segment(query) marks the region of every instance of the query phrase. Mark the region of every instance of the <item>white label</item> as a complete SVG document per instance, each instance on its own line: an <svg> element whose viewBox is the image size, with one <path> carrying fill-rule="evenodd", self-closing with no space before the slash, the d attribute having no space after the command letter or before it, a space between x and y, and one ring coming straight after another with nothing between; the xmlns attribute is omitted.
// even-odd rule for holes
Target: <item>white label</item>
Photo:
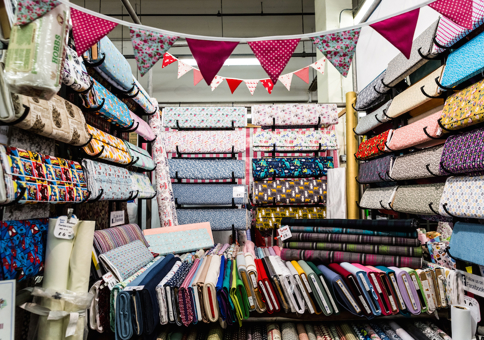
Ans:
<svg viewBox="0 0 484 340"><path fill-rule="evenodd" d="M276 300L273 294L271 288L270 290L269 283L267 282L265 282L267 289L268 293L269 291L270 297L274 303L275 304L274 308L276 308L277 307Z"/></svg>
<svg viewBox="0 0 484 340"><path fill-rule="evenodd" d="M372 278L374 284L379 294L382 294L382 291L380 286L374 274L370 274L370 275Z"/></svg>
<svg viewBox="0 0 484 340"><path fill-rule="evenodd" d="M61 239L67 239L69 240L74 238L74 227L78 222L78 220L73 214L69 221L67 216L61 216L57 219L56 224L54 230L54 236Z"/></svg>
<svg viewBox="0 0 484 340"><path fill-rule="evenodd" d="M254 273L250 273L249 275L252 281L253 287L255 290L257 287L257 283L256 278Z"/></svg>
<svg viewBox="0 0 484 340"><path fill-rule="evenodd" d="M282 226L282 227L278 229L279 236L280 236L282 241L283 241L292 237L292 235L289 226Z"/></svg>
<svg viewBox="0 0 484 340"><path fill-rule="evenodd" d="M295 278L301 292L308 306L308 308L311 314L315 313L314 312L314 309L311 303L308 295L303 285L299 276L300 275L294 275Z"/></svg>
<svg viewBox="0 0 484 340"><path fill-rule="evenodd" d="M419 286L415 275L411 275L412 280L414 284L416 290L420 290L420 287Z"/></svg>
<svg viewBox="0 0 484 340"><path fill-rule="evenodd" d="M245 194L245 190L244 186L234 186L233 189L233 198L244 198Z"/></svg>
<svg viewBox="0 0 484 340"><path fill-rule="evenodd" d="M320 279L325 289L329 299L330 299L332 305L335 312L336 313L340 312L332 296L331 292L330 292L326 283L323 277L321 276L320 275Z"/></svg>
<svg viewBox="0 0 484 340"><path fill-rule="evenodd" d="M273 307L266 290L262 281L260 281L260 287L262 291L270 310L273 310Z"/></svg>
<svg viewBox="0 0 484 340"><path fill-rule="evenodd" d="M397 309L393 296L389 295L388 296L389 300L391 304L393 310L396 310Z"/></svg>
<svg viewBox="0 0 484 340"><path fill-rule="evenodd" d="M411 301L412 305L414 309L415 310L419 309L418 308L414 297L408 281L406 275L403 275L402 278L407 291L409 297Z"/></svg>
<svg viewBox="0 0 484 340"><path fill-rule="evenodd" d="M123 291L129 291L142 290L144 288L144 284L143 286L131 286L125 287Z"/></svg>
<svg viewBox="0 0 484 340"><path fill-rule="evenodd" d="M406 309L406 306L400 291L394 275L393 274L389 274L390 277L396 293L400 303L403 309Z"/></svg>
<svg viewBox="0 0 484 340"><path fill-rule="evenodd" d="M463 286L464 290L465 290L477 295L484 297L484 277L482 277L472 274L459 270L457 271L462 277Z"/></svg>
<svg viewBox="0 0 484 340"><path fill-rule="evenodd" d="M306 275L301 275L302 278L306 287L308 292L311 293L312 293L312 290L308 281Z"/></svg>
<svg viewBox="0 0 484 340"><path fill-rule="evenodd" d="M125 224L125 216L124 211L112 211L110 215L110 225L111 227Z"/></svg>
<svg viewBox="0 0 484 340"><path fill-rule="evenodd" d="M169 317L170 321L174 321L173 307L171 301L171 291L169 287L166 287L166 296L167 302L169 309Z"/></svg>
<svg viewBox="0 0 484 340"><path fill-rule="evenodd" d="M108 286L108 287L111 291L112 289L118 282L118 281L114 275L110 272L108 272L108 273L102 276L103 280L105 281Z"/></svg>
<svg viewBox="0 0 484 340"><path fill-rule="evenodd" d="M371 314L371 311L364 298L361 294L359 297L360 301L365 309L367 313Z"/></svg>
<svg viewBox="0 0 484 340"><path fill-rule="evenodd" d="M65 336L68 337L72 336L75 334L79 317L79 313L77 312L71 312L69 318L68 326L67 327ZM49 319L49 318L50 317L46 318Z"/></svg>
<svg viewBox="0 0 484 340"><path fill-rule="evenodd" d="M248 298L250 306L255 306L253 300L252 296L248 296Z"/></svg>
<svg viewBox="0 0 484 340"><path fill-rule="evenodd" d="M361 273L358 274L358 275L360 278L364 286L364 287L368 293L370 291L370 287L369 287L365 278L363 274Z"/></svg>
<svg viewBox="0 0 484 340"><path fill-rule="evenodd" d="M316 288L317 292L318 293L327 312L328 313L330 313L330 310L326 300L324 297L323 293L322 293L314 275L312 276L310 276L310 277L314 284Z"/></svg>
<svg viewBox="0 0 484 340"><path fill-rule="evenodd" d="M361 312L361 310L354 300L351 295L347 290L345 286L341 281L342 280L336 280L337 284L338 284L348 300L351 304L357 313Z"/></svg>

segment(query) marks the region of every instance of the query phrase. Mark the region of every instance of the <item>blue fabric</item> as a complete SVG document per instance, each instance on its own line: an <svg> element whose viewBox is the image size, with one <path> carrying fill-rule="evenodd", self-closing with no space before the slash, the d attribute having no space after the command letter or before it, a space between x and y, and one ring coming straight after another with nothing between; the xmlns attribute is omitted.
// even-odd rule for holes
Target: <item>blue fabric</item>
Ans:
<svg viewBox="0 0 484 340"><path fill-rule="evenodd" d="M483 246L484 242L484 227L480 224L457 222L454 226L449 246L450 246L449 252L452 258L470 262L480 265L484 265L484 250Z"/></svg>
<svg viewBox="0 0 484 340"><path fill-rule="evenodd" d="M224 297L222 296L223 284L224 275L225 263L225 258L222 254L221 259L220 272L217 283L216 288L217 299L222 320L226 320L226 319L227 312L225 308L227 304L223 301Z"/></svg>
<svg viewBox="0 0 484 340"><path fill-rule="evenodd" d="M441 82L443 86L449 87L453 87L458 85L478 74L484 69L484 33L482 33L454 51L450 53L447 59Z"/></svg>
<svg viewBox="0 0 484 340"><path fill-rule="evenodd" d="M276 178L296 178L317 177L326 176L327 170L334 167L333 162L333 157L314 157L308 158L302 157L292 158L287 157L283 158L268 158L252 159L252 169L254 180L262 180L268 178L272 178L274 173L276 174Z"/></svg>
<svg viewBox="0 0 484 340"><path fill-rule="evenodd" d="M200 209L178 209L177 211L178 221L179 225L192 224L196 223L209 222L212 230L231 230L233 225L236 230L246 230L248 223L247 211L244 209L206 209L208 210Z"/></svg>
<svg viewBox="0 0 484 340"><path fill-rule="evenodd" d="M245 186L241 185L220 184L176 184L172 184L174 198L177 199L178 204L187 205L228 205L232 203L232 199L234 196L234 188L242 188L242 192L245 192ZM245 203L244 197L233 198L236 205Z"/></svg>
<svg viewBox="0 0 484 340"><path fill-rule="evenodd" d="M160 263L165 257L166 256L160 256L160 257L155 264L151 266L134 280L126 286L139 286L141 281L153 270L156 268L156 264Z"/></svg>
<svg viewBox="0 0 484 340"><path fill-rule="evenodd" d="M224 160L220 159L214 160L192 159L168 159L168 164L170 176L171 178L175 178L177 171L179 178L188 179L232 179L232 171L234 174L235 178L245 178L245 161L241 160Z"/></svg>

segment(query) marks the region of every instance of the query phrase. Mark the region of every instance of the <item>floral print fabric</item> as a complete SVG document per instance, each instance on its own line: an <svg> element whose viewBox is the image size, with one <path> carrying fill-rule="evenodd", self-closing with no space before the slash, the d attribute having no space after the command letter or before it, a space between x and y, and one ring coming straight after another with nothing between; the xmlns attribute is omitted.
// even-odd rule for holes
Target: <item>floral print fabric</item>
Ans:
<svg viewBox="0 0 484 340"><path fill-rule="evenodd" d="M244 152L246 148L246 137L244 129L237 129L234 131L167 131L165 134L165 140L167 152L176 152L178 147L178 152L199 153L231 152L233 147L235 153Z"/></svg>
<svg viewBox="0 0 484 340"><path fill-rule="evenodd" d="M360 164L359 168L358 181L365 184L381 182L386 181L390 181L388 174L393 164L393 156L389 155L384 157L373 160Z"/></svg>
<svg viewBox="0 0 484 340"><path fill-rule="evenodd" d="M126 164L130 163L132 159L123 141L120 139L108 134L89 125L87 125L89 132L93 137L91 141L87 146L83 147L83 149L88 155L93 156L100 153L102 154L98 157L115 163Z"/></svg>
<svg viewBox="0 0 484 340"><path fill-rule="evenodd" d="M443 149L441 160L440 169L440 174L448 174L447 170L451 173L463 173L478 174L484 172L484 127L457 135L450 136L445 142Z"/></svg>
<svg viewBox="0 0 484 340"><path fill-rule="evenodd" d="M89 199L92 200L96 199L101 194L101 200L125 200L132 196L132 182L131 177L126 169L93 161L84 158L83 165L87 179L88 187L91 194Z"/></svg>
<svg viewBox="0 0 484 340"><path fill-rule="evenodd" d="M273 125L275 118L275 125L316 125L320 120L320 124L324 126L333 125L338 123L338 114L336 104L277 104L275 105L255 105L251 107L252 122L254 125L269 126Z"/></svg>
<svg viewBox="0 0 484 340"><path fill-rule="evenodd" d="M124 142L127 148L127 150L130 155L132 159L136 160L136 161L133 165L133 166L148 170L150 170L154 169L155 165L155 164L149 153L145 150L132 144L128 142Z"/></svg>
<svg viewBox="0 0 484 340"><path fill-rule="evenodd" d="M165 127L176 128L178 123L180 127L193 128L218 128L231 127L233 121L235 127L244 127L247 125L246 121L247 109L244 107L165 107L163 110L163 126Z"/></svg>
<svg viewBox="0 0 484 340"><path fill-rule="evenodd" d="M389 149L384 145L391 140L393 132L394 131L390 129L376 136L361 143L355 156L360 160L366 160L377 156L383 154L383 151L387 151Z"/></svg>
<svg viewBox="0 0 484 340"><path fill-rule="evenodd" d="M57 6L61 4L61 2L54 0L29 0L25 1L18 1L16 10L17 18L16 25L25 25L41 17L50 11Z"/></svg>
<svg viewBox="0 0 484 340"><path fill-rule="evenodd" d="M272 158L252 159L252 171L254 180L261 180L275 176L277 178L294 178L315 177L326 176L327 170L333 168L333 157L326 157L304 158L298 157L296 158Z"/></svg>
<svg viewBox="0 0 484 340"><path fill-rule="evenodd" d="M129 172L130 176L131 176L132 188L133 193L139 192L137 198L150 198L154 196L155 192L147 175L141 173L133 172Z"/></svg>
<svg viewBox="0 0 484 340"><path fill-rule="evenodd" d="M74 91L81 92L87 90L91 84L91 80L82 60L77 54L77 52L72 49L68 46L66 46L66 52L64 62L63 69L61 73L61 81L66 85L71 87Z"/></svg>
<svg viewBox="0 0 484 340"><path fill-rule="evenodd" d="M272 150L274 144L277 150L317 150L321 143L321 150L333 150L338 148L336 133L334 127L326 129L321 129L317 130L311 129L304 130L300 129L276 129L275 131L267 130L261 130L254 133L252 142L254 151L263 151Z"/></svg>

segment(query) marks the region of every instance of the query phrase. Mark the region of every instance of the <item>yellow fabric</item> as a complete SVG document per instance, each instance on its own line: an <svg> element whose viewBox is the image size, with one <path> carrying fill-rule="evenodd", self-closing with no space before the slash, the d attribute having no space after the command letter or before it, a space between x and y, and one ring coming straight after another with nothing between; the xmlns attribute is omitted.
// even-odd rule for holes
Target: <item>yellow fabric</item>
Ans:
<svg viewBox="0 0 484 340"><path fill-rule="evenodd" d="M256 211L256 229L273 229L277 224L277 229L281 224L281 219L285 217L303 219L322 219L326 217L326 207L299 207L295 206L290 208L284 207L258 207Z"/></svg>
<svg viewBox="0 0 484 340"><path fill-rule="evenodd" d="M303 274L306 274L297 261L291 261L291 263L294 267L300 276Z"/></svg>
<svg viewBox="0 0 484 340"><path fill-rule="evenodd" d="M87 154L93 156L97 154L102 151L104 146L104 150L99 158L107 160L113 162L121 164L126 164L130 163L132 159L123 141L120 139L104 132L89 125L87 125L88 131L93 137L90 143L82 149L87 153Z"/></svg>

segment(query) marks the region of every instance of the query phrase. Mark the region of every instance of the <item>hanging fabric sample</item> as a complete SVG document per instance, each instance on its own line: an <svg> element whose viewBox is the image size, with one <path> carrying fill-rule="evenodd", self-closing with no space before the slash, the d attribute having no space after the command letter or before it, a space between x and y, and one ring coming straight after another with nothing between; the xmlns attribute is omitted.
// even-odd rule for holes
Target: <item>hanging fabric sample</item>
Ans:
<svg viewBox="0 0 484 340"><path fill-rule="evenodd" d="M246 121L247 109L244 107L165 107L163 110L163 121L162 123L164 127L177 128L178 126L184 128L226 128L231 127L233 122L234 127L246 127Z"/></svg>
<svg viewBox="0 0 484 340"><path fill-rule="evenodd" d="M255 152L262 151L272 151L275 145L275 151L302 150L308 151L313 150L333 150L338 148L336 133L334 127L328 127L330 128L317 130L311 129L276 129L275 131L267 130L260 130L254 133L252 141L253 149Z"/></svg>

